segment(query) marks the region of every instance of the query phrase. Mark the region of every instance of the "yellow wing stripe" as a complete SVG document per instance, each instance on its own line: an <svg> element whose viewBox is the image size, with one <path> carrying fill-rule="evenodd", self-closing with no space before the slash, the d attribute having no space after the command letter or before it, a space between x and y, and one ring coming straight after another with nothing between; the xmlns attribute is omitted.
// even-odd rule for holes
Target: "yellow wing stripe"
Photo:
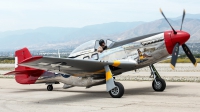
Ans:
<svg viewBox="0 0 200 112"><path fill-rule="evenodd" d="M117 67L120 65L120 61L114 61L112 66Z"/></svg>
<svg viewBox="0 0 200 112"><path fill-rule="evenodd" d="M106 81L107 81L112 78L112 76L111 71L107 71L106 74Z"/></svg>

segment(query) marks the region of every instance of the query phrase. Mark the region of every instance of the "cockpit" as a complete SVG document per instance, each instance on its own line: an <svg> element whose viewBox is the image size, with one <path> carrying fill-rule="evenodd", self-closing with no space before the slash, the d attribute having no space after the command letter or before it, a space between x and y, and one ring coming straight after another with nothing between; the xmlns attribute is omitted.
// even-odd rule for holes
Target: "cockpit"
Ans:
<svg viewBox="0 0 200 112"><path fill-rule="evenodd" d="M70 55L68 56L71 57L77 57L78 56L92 53L97 52L97 50L100 45L99 44L99 40L92 40L87 42L86 42L82 44L72 51ZM105 40L107 41L104 40L106 45L108 48L112 46L114 43L115 42L109 39Z"/></svg>
<svg viewBox="0 0 200 112"><path fill-rule="evenodd" d="M93 40L86 42L82 44L72 51L71 54L72 54L83 51L93 49L95 45L96 40Z"/></svg>

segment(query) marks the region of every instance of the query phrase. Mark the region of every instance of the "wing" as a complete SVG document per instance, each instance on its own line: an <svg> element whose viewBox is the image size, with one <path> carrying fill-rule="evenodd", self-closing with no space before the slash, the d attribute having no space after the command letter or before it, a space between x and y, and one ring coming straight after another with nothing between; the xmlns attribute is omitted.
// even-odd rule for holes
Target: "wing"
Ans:
<svg viewBox="0 0 200 112"><path fill-rule="evenodd" d="M58 58L46 57L39 56L35 57L32 57L23 61L18 65L44 70L52 72L60 73L64 74L68 74L76 76L89 76L95 74L100 74L105 73L104 66L109 65L113 67L115 68L113 69L126 69L134 66L137 64L132 62L126 61L116 61L110 62L106 61L92 60L74 59L70 58Z"/></svg>

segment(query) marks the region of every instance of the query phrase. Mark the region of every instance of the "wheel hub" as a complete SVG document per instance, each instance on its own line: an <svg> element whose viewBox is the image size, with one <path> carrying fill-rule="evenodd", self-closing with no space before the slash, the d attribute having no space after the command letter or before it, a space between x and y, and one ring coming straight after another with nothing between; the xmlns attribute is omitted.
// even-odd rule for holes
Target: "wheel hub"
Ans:
<svg viewBox="0 0 200 112"><path fill-rule="evenodd" d="M156 89L161 89L162 85L163 84L159 81L156 81L154 85Z"/></svg>
<svg viewBox="0 0 200 112"><path fill-rule="evenodd" d="M114 95L118 95L119 93L119 87L116 86L116 87L111 90L111 93Z"/></svg>

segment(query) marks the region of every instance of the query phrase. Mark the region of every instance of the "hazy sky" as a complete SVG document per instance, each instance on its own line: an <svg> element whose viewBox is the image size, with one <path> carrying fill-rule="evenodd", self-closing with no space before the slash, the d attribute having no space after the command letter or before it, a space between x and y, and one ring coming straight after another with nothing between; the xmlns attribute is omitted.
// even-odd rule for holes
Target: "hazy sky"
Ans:
<svg viewBox="0 0 200 112"><path fill-rule="evenodd" d="M0 31L14 30L25 29L34 29L40 27L48 26L67 27L82 27L87 25L103 23L112 22L121 22L144 21L150 21L162 18L158 8L162 8L162 9L167 17L176 17L182 15L183 8L185 8L187 13L195 14L200 13L200 0L0 0Z"/></svg>

